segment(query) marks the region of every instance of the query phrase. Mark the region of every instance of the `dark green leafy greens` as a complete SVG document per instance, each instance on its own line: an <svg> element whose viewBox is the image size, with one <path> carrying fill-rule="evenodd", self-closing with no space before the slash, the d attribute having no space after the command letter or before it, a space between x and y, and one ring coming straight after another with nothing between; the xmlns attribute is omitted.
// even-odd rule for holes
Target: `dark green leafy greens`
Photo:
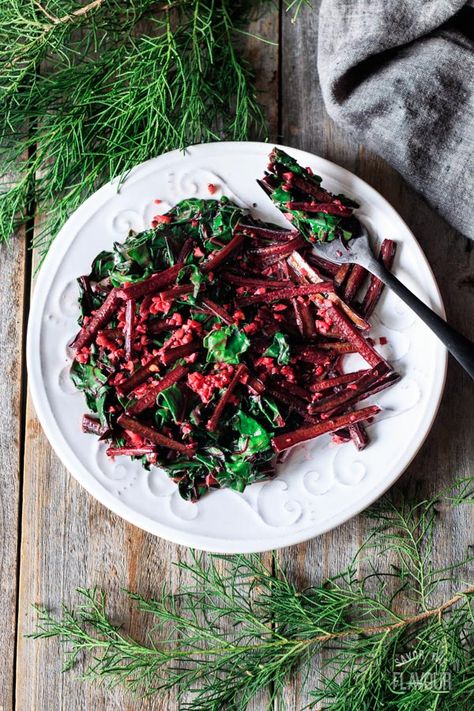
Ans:
<svg viewBox="0 0 474 711"><path fill-rule="evenodd" d="M322 178L312 173L311 169L300 166L297 161L280 149L274 148L271 154L267 174L262 181L262 185L278 208L282 211L291 222L293 227L310 241L332 241L339 238L347 241L353 237L358 226L352 216L352 210L358 207L357 203L343 195L333 195L321 186Z"/></svg>
<svg viewBox="0 0 474 711"><path fill-rule="evenodd" d="M183 200L167 213L155 215L150 228L128 237L95 257L90 274L79 277L80 331L71 345L76 350L71 376L96 419L86 414L82 428L109 441L108 455L138 457L145 467L160 465L177 484L182 497L194 501L212 488L229 487L242 492L248 484L274 475L277 455L299 443L329 432L338 444L351 439L360 450L369 442L363 424L379 411L375 405L354 411L354 404L394 382L398 376L357 329L368 327L348 303L339 311L340 298L329 272L316 286L306 280L312 270L310 245L290 231L260 222L228 199L192 199ZM290 216L308 240L346 238L350 233L352 201L332 195L321 187L321 179L276 148L271 152L269 172L261 183L276 204ZM342 371L341 352L358 352L372 367L353 376ZM301 273L292 267L294 259L303 267ZM313 221L325 227L316 234Z"/></svg>

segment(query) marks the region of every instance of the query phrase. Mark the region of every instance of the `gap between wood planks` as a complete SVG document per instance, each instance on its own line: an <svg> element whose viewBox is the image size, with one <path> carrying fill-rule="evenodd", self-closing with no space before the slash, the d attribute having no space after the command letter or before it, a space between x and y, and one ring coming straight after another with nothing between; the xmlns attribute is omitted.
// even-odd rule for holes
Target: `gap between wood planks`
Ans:
<svg viewBox="0 0 474 711"><path fill-rule="evenodd" d="M26 432L26 415L28 384L26 357L26 341L29 313L31 300L33 255L32 248L34 236L36 211L35 186L30 184L27 213L31 216L25 224L24 230L25 252L24 261L23 306L21 329L22 338L20 355L21 365L21 373L20 390L21 396L19 414L20 418L19 427L19 487L18 491L16 568L15 572L16 586L15 609L15 632L13 644L13 651L12 668L13 672L12 685L12 708L16 709L17 654L19 631L19 607L22 534L23 492L25 454ZM28 160L33 160L36 151L35 147L31 147L28 156Z"/></svg>

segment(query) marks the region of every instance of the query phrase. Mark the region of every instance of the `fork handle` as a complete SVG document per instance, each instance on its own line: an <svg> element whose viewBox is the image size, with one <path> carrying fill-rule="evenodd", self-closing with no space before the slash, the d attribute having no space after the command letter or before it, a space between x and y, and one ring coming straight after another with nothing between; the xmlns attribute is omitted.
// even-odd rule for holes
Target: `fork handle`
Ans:
<svg viewBox="0 0 474 711"><path fill-rule="evenodd" d="M439 338L443 342L447 349L474 380L474 344L469 340L450 326L439 316L416 296L388 270L380 263L373 259L366 268L376 276L409 306Z"/></svg>

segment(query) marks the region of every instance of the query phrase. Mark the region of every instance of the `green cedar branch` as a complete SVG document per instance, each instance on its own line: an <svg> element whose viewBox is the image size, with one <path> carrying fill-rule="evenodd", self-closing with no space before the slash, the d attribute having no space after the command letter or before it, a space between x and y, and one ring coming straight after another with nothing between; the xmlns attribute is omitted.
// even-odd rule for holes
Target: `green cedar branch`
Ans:
<svg viewBox="0 0 474 711"><path fill-rule="evenodd" d="M3 156L0 178L0 240L7 240L19 226L34 219L33 208L44 217L34 242L44 254L66 219L94 190L113 178L123 179L133 166L163 152L195 143L224 139L243 140L265 132L265 120L255 92L252 69L238 51L239 31L247 26L256 4L246 0L96 0L81 6L76 0L10 0L0 15L0 97L3 109L0 118L0 148Z"/></svg>
<svg viewBox="0 0 474 711"><path fill-rule="evenodd" d="M297 589L274 559L272 573L257 556L214 556L208 560L195 552L191 563L178 565L187 572L193 583L176 594L164 588L155 600L129 593L141 612L152 614L156 626L148 644L140 644L111 622L107 614L105 594L94 589L78 589L85 601L74 609L64 607L62 619L39 607L39 627L32 637L58 637L67 647L67 670L86 652L93 656L84 677L123 686L144 697L174 688L182 710L199 711L224 708L244 710L257 694L266 691L272 703L280 698L287 681L299 669L308 669L316 653L324 647L329 658L321 670L319 687L311 692L312 704L338 710L350 708L366 711L437 709L452 710L468 707L474 698L474 670L472 662L473 609L474 585L453 576L474 559L470 556L438 570L428 559L433 544L434 520L440 499L455 506L472 502L472 479L465 479L438 497L414 506L386 498L369 511L376 525L348 568L338 575L304 590ZM430 605L430 598L447 576L459 591L440 604ZM392 564L384 569L375 568L373 562L386 559L373 553L390 551ZM449 676L449 693L428 681L437 675ZM396 680L399 673L418 680L399 689ZM400 611L404 605L416 601L418 610L405 616ZM424 567L425 588L419 588L420 557Z"/></svg>

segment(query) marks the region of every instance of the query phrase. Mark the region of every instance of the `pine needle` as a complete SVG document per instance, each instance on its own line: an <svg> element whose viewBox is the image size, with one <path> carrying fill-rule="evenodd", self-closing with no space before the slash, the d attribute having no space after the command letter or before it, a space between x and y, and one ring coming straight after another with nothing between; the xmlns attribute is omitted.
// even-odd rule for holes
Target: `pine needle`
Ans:
<svg viewBox="0 0 474 711"><path fill-rule="evenodd" d="M0 240L7 240L19 226L34 219L34 211L46 216L33 245L45 253L65 220L93 191L114 177L125 176L134 165L169 150L197 143L223 139L240 140L265 133L265 121L255 93L251 69L235 48L239 33L244 30L255 3L237 0L97 0L81 5L75 0L13 0L4 4L0 18L0 97L3 109L0 118L0 146L2 153L0 205Z"/></svg>
<svg viewBox="0 0 474 711"><path fill-rule="evenodd" d="M286 683L296 670L308 669L315 654L325 647L329 658L321 671L319 687L311 691L312 705L337 711L438 710L453 711L471 707L474 701L474 668L472 654L474 585L454 576L473 559L469 556L439 571L428 561L433 542L434 516L438 498L411 507L406 501L397 506L387 497L370 511L376 525L346 571L307 589L298 590L273 559L273 572L267 569L258 556L214 556L209 559L194 552L191 563L179 563L192 583L177 594L164 588L156 598L146 599L135 593L128 593L142 614L151 615L156 624L148 644L140 644L111 622L107 614L105 594L94 589L78 589L83 601L73 609L64 607L61 619L38 607L39 623L33 638L58 637L67 648L65 669L71 669L84 653L92 658L84 676L92 680L118 684L143 697L175 689L181 710L204 711L227 709L243 711L258 694L266 691L270 706L280 699ZM445 578L446 569L459 591L439 605L430 604L430 597ZM452 506L472 503L472 482L461 481L455 491L443 493ZM374 553L391 551L395 564L360 575L360 564L374 559ZM400 583L396 611L393 607L394 599L386 584L387 577ZM405 616L398 611L408 603L418 611Z"/></svg>

